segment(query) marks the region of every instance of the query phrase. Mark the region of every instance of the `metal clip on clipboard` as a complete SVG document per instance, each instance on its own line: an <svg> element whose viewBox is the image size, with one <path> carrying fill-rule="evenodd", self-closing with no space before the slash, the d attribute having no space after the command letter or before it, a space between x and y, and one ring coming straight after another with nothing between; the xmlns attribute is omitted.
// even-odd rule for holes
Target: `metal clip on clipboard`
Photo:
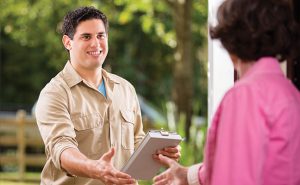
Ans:
<svg viewBox="0 0 300 185"><path fill-rule="evenodd" d="M173 131L165 131L162 127L161 130L150 130L150 132L154 132L162 134L161 135L161 136L165 136L176 135L177 133Z"/></svg>
<svg viewBox="0 0 300 185"><path fill-rule="evenodd" d="M162 136L169 136L169 132L167 131L161 130L160 133Z"/></svg>

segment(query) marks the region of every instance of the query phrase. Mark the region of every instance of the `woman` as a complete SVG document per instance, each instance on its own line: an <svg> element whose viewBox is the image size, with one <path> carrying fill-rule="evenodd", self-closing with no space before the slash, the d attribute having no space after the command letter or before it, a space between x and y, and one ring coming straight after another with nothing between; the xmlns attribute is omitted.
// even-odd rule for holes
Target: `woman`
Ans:
<svg viewBox="0 0 300 185"><path fill-rule="evenodd" d="M296 23L294 18L291 4L287 1L281 0L225 0L218 10L218 25L210 29L211 38L219 39L230 55L234 66L238 73L239 79L235 84L225 95L219 106L209 130L203 164L195 165L189 168L183 167L169 158L159 156L159 161L171 168L154 178L155 185L170 184L235 185L300 185L300 93L284 75L280 68L279 61L296 58L299 51L299 27Z"/></svg>

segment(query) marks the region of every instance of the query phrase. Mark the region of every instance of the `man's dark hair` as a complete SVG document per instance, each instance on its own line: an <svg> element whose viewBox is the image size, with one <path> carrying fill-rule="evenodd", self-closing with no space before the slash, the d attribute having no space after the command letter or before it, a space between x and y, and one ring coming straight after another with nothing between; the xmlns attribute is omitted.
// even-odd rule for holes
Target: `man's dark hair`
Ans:
<svg viewBox="0 0 300 185"><path fill-rule="evenodd" d="M103 21L105 28L106 32L108 32L109 24L106 15L97 9L93 7L81 7L77 9L69 12L67 14L64 18L63 23L61 30L62 34L65 35L69 36L72 40L73 38L77 27L80 22L92 19L99 19Z"/></svg>
<svg viewBox="0 0 300 185"><path fill-rule="evenodd" d="M298 51L299 39L299 25L295 20L291 1L285 0L225 0L219 8L217 17L218 21L218 25L210 28L210 34L212 39L220 39L221 43L229 53L234 54L244 61L253 61L265 56L271 56L276 57L280 60L290 59L297 56L294 56L300 53Z"/></svg>

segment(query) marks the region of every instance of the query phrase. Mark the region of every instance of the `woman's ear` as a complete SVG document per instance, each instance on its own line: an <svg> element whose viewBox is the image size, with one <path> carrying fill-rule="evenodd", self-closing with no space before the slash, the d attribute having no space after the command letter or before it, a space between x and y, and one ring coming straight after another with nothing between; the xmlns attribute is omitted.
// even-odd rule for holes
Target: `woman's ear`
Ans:
<svg viewBox="0 0 300 185"><path fill-rule="evenodd" d="M231 59L234 64L237 63L238 59L239 60L237 56L233 54L229 54L229 55Z"/></svg>
<svg viewBox="0 0 300 185"><path fill-rule="evenodd" d="M71 38L69 36L65 35L63 35L62 40L64 46L67 50L71 50L72 49L71 44Z"/></svg>
<svg viewBox="0 0 300 185"><path fill-rule="evenodd" d="M233 65L236 71L237 69L238 71L239 64L241 60L234 54L229 54L230 57L232 61Z"/></svg>

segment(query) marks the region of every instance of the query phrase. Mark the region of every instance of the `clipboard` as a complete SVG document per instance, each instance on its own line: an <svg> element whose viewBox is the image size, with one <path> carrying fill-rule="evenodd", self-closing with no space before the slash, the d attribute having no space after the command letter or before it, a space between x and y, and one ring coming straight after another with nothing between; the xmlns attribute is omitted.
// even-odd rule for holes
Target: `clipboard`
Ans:
<svg viewBox="0 0 300 185"><path fill-rule="evenodd" d="M134 178L138 180L149 180L153 178L157 173L162 166L163 165L153 159L152 156L157 150L162 149L166 147L172 146L176 146L182 141L182 137L175 132L170 132L162 130L150 130L147 134L142 141L138 147L127 162L123 167L121 171L126 173L130 175Z"/></svg>

